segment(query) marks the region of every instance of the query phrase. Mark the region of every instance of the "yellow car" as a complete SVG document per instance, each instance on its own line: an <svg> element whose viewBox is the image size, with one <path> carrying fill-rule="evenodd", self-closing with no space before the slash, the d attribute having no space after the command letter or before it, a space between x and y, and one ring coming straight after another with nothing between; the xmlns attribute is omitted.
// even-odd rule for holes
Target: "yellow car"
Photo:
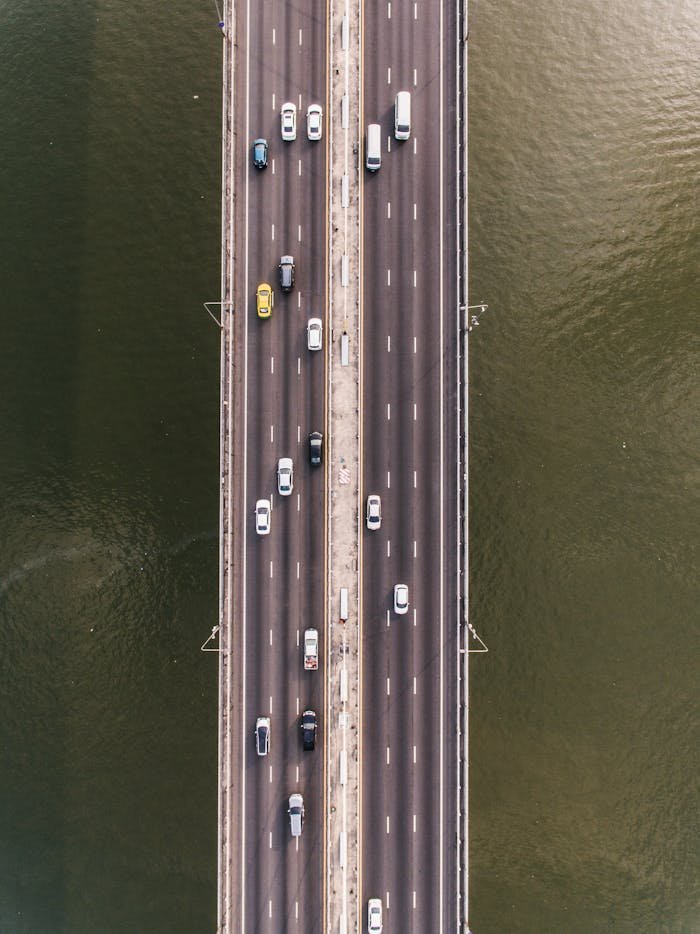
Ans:
<svg viewBox="0 0 700 934"><path fill-rule="evenodd" d="M262 283L258 286L256 295L257 303L257 315L261 318L270 318L274 303L274 294L270 285L266 283Z"/></svg>

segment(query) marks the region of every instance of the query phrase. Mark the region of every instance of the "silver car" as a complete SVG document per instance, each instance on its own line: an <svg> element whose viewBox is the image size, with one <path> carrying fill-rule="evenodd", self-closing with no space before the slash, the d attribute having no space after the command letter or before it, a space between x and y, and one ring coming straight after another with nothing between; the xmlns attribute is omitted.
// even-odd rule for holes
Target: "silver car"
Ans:
<svg viewBox="0 0 700 934"><path fill-rule="evenodd" d="M303 824L304 810L303 796L299 793L293 793L289 798L288 812L290 819L290 827L292 836L297 837L301 836Z"/></svg>
<svg viewBox="0 0 700 934"><path fill-rule="evenodd" d="M286 457L278 459L277 477L278 491L281 496L290 496L293 490L293 459Z"/></svg>
<svg viewBox="0 0 700 934"><path fill-rule="evenodd" d="M405 584L396 584L394 588L394 612L398 615L404 615L408 612L409 602L409 597L408 586Z"/></svg>
<svg viewBox="0 0 700 934"><path fill-rule="evenodd" d="M296 138L296 105L290 101L282 105L280 113L281 123L281 136L284 141L294 141Z"/></svg>
<svg viewBox="0 0 700 934"><path fill-rule="evenodd" d="M269 751L270 737L270 717L258 717L256 721L255 733L256 751L258 756L267 756Z"/></svg>
<svg viewBox="0 0 700 934"><path fill-rule="evenodd" d="M271 505L270 500L266 499L260 499L256 502L255 511L255 523L257 535L268 535L270 531Z"/></svg>
<svg viewBox="0 0 700 934"><path fill-rule="evenodd" d="M381 497L377 494L371 494L367 497L366 508L366 525L369 530L378 530L381 526Z"/></svg>
<svg viewBox="0 0 700 934"><path fill-rule="evenodd" d="M322 322L320 318L312 318L308 320L307 331L307 348L311 351L320 351L322 348Z"/></svg>

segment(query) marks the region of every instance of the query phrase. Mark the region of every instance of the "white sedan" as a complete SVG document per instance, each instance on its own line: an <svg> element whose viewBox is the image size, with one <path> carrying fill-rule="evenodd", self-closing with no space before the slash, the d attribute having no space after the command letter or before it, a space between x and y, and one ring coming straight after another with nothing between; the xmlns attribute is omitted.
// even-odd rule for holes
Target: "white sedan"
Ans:
<svg viewBox="0 0 700 934"><path fill-rule="evenodd" d="M382 934L383 929L382 916L382 903L380 898L370 898L368 901L368 920L367 931L371 934Z"/></svg>
<svg viewBox="0 0 700 934"><path fill-rule="evenodd" d="M307 135L309 140L314 141L319 141L322 137L322 127L323 113L320 104L312 104L308 106L306 118L307 120Z"/></svg>
<svg viewBox="0 0 700 934"><path fill-rule="evenodd" d="M409 602L409 597L408 586L405 584L396 584L394 588L394 612L398 615L404 615L408 612Z"/></svg>
<svg viewBox="0 0 700 934"><path fill-rule="evenodd" d="M270 531L271 504L269 499L261 499L256 502L255 511L255 523L257 535L268 535Z"/></svg>
<svg viewBox="0 0 700 934"><path fill-rule="evenodd" d="M293 490L293 459L286 457L278 459L277 480L278 478L278 491L281 496L290 496Z"/></svg>
<svg viewBox="0 0 700 934"><path fill-rule="evenodd" d="M378 530L381 526L381 497L377 494L371 494L367 497L366 510L366 525L369 530Z"/></svg>
<svg viewBox="0 0 700 934"><path fill-rule="evenodd" d="M296 138L296 105L290 101L282 105L280 113L281 121L281 132L282 140L287 141L294 141Z"/></svg>
<svg viewBox="0 0 700 934"><path fill-rule="evenodd" d="M322 322L320 318L312 318L308 320L307 331L307 348L311 351L320 351L322 348Z"/></svg>

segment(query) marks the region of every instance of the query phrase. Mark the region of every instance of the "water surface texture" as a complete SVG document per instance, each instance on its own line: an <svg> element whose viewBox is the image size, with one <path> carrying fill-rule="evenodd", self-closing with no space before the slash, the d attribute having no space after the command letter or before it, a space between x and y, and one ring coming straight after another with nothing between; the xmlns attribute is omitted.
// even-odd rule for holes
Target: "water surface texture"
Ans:
<svg viewBox="0 0 700 934"><path fill-rule="evenodd" d="M471 927L475 934L697 934L700 930L698 543L699 514L699 341L700 18L696 3L673 0L654 2L470 3L470 300L490 303L471 342L472 622L492 650L472 663Z"/></svg>
<svg viewBox="0 0 700 934"><path fill-rule="evenodd" d="M218 576L218 332L200 304L219 295L220 183L220 39L214 7L177 1L164 5L57 0L31 8L18 0L0 2L0 271L0 930L5 934L91 934L212 931L216 923L216 657L198 651L216 621Z"/></svg>

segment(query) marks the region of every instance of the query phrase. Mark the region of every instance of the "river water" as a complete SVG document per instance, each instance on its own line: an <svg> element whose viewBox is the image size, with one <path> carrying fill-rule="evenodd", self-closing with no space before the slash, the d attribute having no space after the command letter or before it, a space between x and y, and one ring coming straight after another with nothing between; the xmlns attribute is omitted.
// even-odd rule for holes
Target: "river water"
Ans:
<svg viewBox="0 0 700 934"><path fill-rule="evenodd" d="M490 304L471 340L472 621L491 651L472 660L471 926L475 934L592 934L697 934L700 930L700 749L698 608L700 293L699 187L700 15L697 4L683 0L504 2L470 4L470 299Z"/></svg>
<svg viewBox="0 0 700 934"><path fill-rule="evenodd" d="M472 664L471 926L475 934L602 932L696 934L700 929L698 832L697 592L698 462L698 14L690 2L503 4L475 0L470 11L471 296L490 305L472 339L472 621L491 649ZM0 3L0 323L0 933L5 934L197 934L215 929L216 853L216 661L198 650L216 620L218 575L218 332L200 305L219 294L220 39L215 3L142 6L121 0L61 0L35 7L9 0Z"/></svg>

